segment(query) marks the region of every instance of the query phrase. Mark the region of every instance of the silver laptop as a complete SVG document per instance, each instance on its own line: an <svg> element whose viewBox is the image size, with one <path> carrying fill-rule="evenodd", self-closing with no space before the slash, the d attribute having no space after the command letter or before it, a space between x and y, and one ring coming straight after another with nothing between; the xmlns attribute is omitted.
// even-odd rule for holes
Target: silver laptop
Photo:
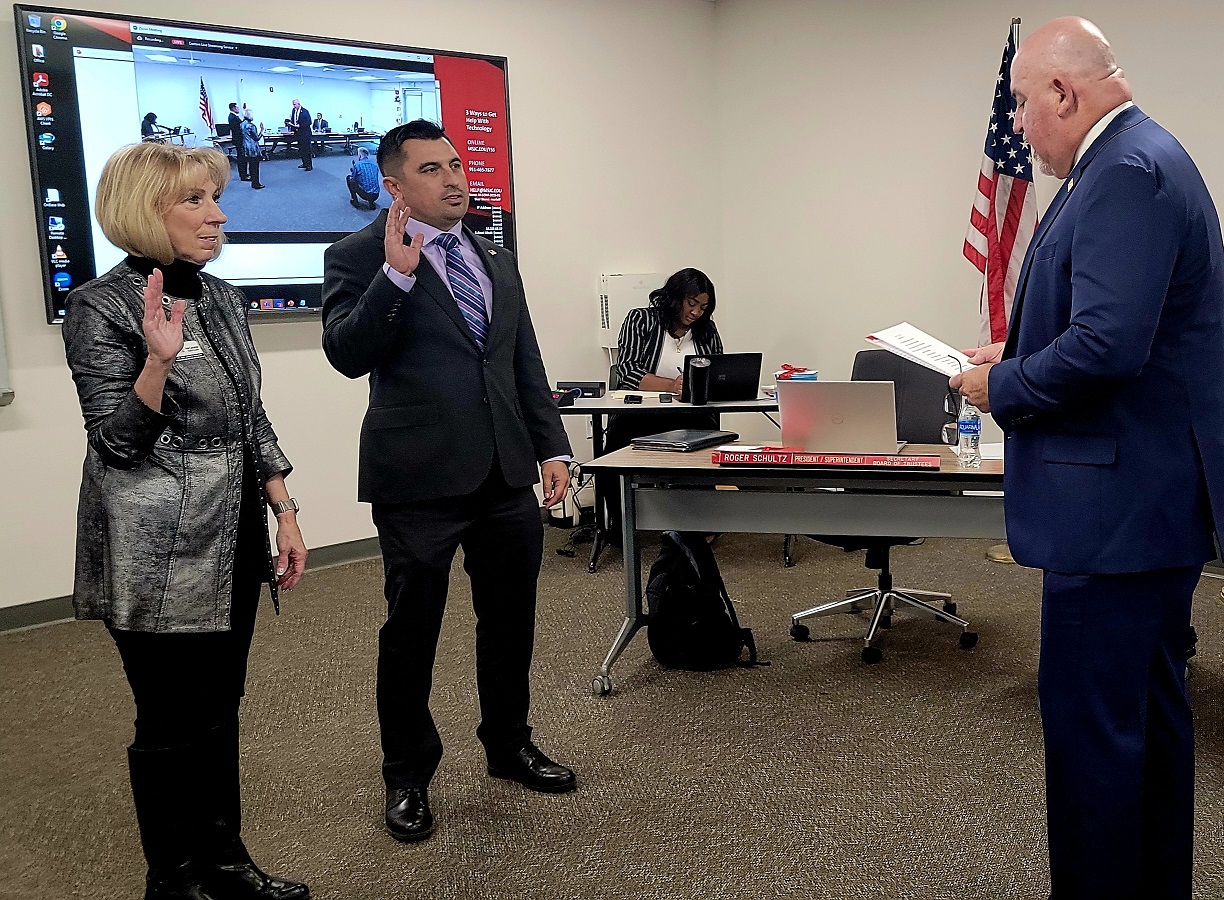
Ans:
<svg viewBox="0 0 1224 900"><path fill-rule="evenodd" d="M894 383L890 381L796 381L781 380L777 382L783 445L820 453L897 454L905 444L897 439Z"/></svg>

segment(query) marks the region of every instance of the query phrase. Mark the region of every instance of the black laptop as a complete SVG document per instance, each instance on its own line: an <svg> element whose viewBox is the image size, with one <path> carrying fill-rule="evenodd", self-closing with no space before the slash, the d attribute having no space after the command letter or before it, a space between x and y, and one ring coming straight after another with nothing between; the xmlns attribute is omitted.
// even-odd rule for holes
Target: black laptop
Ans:
<svg viewBox="0 0 1224 900"><path fill-rule="evenodd" d="M715 402L754 400L758 398L763 353L728 353L704 357L710 360L707 402ZM684 362L684 377L681 402L690 402L690 363L701 355L686 355Z"/></svg>
<svg viewBox="0 0 1224 900"><path fill-rule="evenodd" d="M631 444L634 449L679 451L684 452L730 443L737 440L739 436L737 433L718 430L700 429L680 429L633 438Z"/></svg>

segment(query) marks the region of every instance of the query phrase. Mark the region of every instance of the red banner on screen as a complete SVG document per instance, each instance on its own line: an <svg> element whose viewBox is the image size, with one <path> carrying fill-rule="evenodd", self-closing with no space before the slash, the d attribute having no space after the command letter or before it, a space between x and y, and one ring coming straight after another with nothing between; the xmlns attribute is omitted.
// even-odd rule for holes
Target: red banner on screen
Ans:
<svg viewBox="0 0 1224 900"><path fill-rule="evenodd" d="M435 58L435 76L439 84L443 126L452 140L466 168L472 200L512 213L505 71L501 68L484 60L450 57L438 54Z"/></svg>

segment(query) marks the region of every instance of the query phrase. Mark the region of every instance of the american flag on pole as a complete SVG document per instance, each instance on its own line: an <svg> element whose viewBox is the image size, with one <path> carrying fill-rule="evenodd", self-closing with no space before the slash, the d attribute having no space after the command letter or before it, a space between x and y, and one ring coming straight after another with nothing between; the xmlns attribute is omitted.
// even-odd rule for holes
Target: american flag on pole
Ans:
<svg viewBox="0 0 1224 900"><path fill-rule="evenodd" d="M201 76L200 83L200 90L199 107L202 119L208 126L210 130L214 130L215 126L213 114L203 78Z"/></svg>
<svg viewBox="0 0 1224 900"><path fill-rule="evenodd" d="M1014 19L1000 67L978 183L963 253L984 275L980 303L981 326L979 343L984 344L1005 340L1020 268L1037 223L1031 147L1012 129L1017 107L1010 88L1010 67L1018 45L1019 19Z"/></svg>

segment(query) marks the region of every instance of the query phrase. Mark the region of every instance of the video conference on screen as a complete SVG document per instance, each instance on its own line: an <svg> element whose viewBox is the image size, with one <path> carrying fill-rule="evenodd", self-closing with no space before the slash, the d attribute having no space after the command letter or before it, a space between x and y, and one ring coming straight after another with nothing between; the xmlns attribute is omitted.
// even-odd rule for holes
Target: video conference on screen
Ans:
<svg viewBox="0 0 1224 900"><path fill-rule="evenodd" d="M14 8L49 323L62 320L67 292L117 264L124 254L105 239L92 214L101 166L117 148L143 140L217 148L231 157L231 180L221 200L228 244L207 271L242 288L248 297L253 321L316 314L321 304L323 252L330 243L369 224L392 200L383 189L370 210L365 202L354 205L346 180L363 147L373 162L381 136L396 125L422 117L443 125L465 165L473 202L465 225L509 250L515 247L505 58L369 44L18 4ZM228 126L231 102L261 130L259 191L238 177L235 143ZM310 115L312 127L307 155L292 127L295 99Z"/></svg>

